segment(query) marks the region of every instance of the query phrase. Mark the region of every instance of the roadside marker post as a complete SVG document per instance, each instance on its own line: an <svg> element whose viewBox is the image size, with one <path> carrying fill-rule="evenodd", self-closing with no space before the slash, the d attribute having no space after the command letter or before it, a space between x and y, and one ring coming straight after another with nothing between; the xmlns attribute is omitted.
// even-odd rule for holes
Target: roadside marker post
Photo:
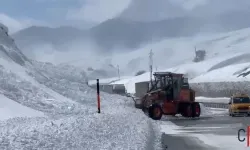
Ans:
<svg viewBox="0 0 250 150"><path fill-rule="evenodd" d="M247 126L247 136L246 134L247 138L247 147L250 147L250 126Z"/></svg>
<svg viewBox="0 0 250 150"><path fill-rule="evenodd" d="M100 92L99 83L99 79L97 79L97 103L98 113L100 113Z"/></svg>

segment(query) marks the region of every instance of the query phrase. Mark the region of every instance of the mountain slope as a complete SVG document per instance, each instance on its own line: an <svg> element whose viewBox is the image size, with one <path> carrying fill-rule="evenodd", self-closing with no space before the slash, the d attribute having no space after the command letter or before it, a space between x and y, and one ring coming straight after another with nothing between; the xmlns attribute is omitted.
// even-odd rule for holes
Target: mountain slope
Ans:
<svg viewBox="0 0 250 150"><path fill-rule="evenodd" d="M53 29L44 27L32 27L28 29L25 29L13 35L14 38L18 45L23 49L29 49L30 52L37 47L45 45L51 45L53 50L62 51L67 51L71 48L65 45L72 43L84 47L85 43L93 46L98 45L97 49L103 51L120 51L125 49L129 50L137 48L142 45L147 43L166 38L193 36L197 34L208 33L224 32L236 30L248 27L250 26L250 21L246 19L250 14L248 11L233 11L215 16L200 17L194 16L184 16L149 22L145 22L129 20L121 17L108 20L86 31L79 30L74 28L57 28Z"/></svg>
<svg viewBox="0 0 250 150"><path fill-rule="evenodd" d="M7 102L6 99L11 103L7 109L1 109L5 103L1 102L0 112L4 111L5 115L10 115L9 109L16 112L7 118L4 118L9 120L0 121L0 145L1 149L90 149L101 149L104 147L108 149L123 149L127 147L134 149L139 149L143 147L153 146L154 142L147 142L153 133L153 125L148 118L133 107L133 103L124 97L116 95L110 95L105 93L101 93L102 102L101 107L102 115L96 114L96 90L87 86L85 72L79 68L68 65L62 65L56 66L50 63L44 63L26 59L20 50L16 46L12 39L8 36L7 27L0 25L1 29L0 34L0 42L5 53L0 53L0 97ZM33 115L22 114L26 111L28 106L32 111L27 112L34 113ZM136 132L140 130L146 131L139 134ZM99 130L104 131L108 131L100 134ZM128 132L123 133L124 129ZM101 143L95 141L102 141L102 145ZM38 115L34 115L38 111ZM118 133L121 136L117 137Z"/></svg>

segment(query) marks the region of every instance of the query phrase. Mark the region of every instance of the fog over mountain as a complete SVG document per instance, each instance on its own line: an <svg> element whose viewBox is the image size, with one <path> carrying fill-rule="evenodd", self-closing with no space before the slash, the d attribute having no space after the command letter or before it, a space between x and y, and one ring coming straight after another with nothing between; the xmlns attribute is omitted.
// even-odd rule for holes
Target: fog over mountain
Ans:
<svg viewBox="0 0 250 150"><path fill-rule="evenodd" d="M56 52L75 51L90 53L106 54L110 55L126 51L132 51L144 45L169 38L196 36L197 35L231 31L249 27L250 25L250 20L245 18L250 17L250 1L246 0L237 1L233 0L159 0L155 1L149 0L131 0L130 5L119 14L117 14L115 18L109 19L91 28L84 30L78 29L74 27L67 27L53 28L33 26L34 27L27 28L16 33L13 36L17 44L25 54L30 55L30 57L39 56L41 55L41 51L47 53L46 58L51 53L54 58Z"/></svg>

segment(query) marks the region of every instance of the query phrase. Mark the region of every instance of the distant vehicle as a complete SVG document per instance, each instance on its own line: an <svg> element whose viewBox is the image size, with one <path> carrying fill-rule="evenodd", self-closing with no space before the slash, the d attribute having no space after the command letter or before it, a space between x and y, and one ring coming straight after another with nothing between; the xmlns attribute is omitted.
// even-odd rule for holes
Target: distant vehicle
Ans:
<svg viewBox="0 0 250 150"><path fill-rule="evenodd" d="M236 94L232 96L231 97L229 103L229 115L233 117L233 116L238 115L246 115L250 116L250 99L248 95L246 94Z"/></svg>

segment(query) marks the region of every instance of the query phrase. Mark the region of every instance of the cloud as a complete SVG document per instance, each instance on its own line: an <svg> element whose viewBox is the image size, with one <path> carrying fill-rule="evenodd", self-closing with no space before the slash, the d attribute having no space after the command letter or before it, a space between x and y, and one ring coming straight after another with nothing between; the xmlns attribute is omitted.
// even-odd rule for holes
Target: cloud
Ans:
<svg viewBox="0 0 250 150"><path fill-rule="evenodd" d="M20 30L28 27L34 25L48 25L48 26L50 25L44 22L40 21L39 21L32 19L24 18L26 19L16 19L9 16L5 14L1 13L0 14L0 22L7 26L9 28L9 32L12 33L16 32Z"/></svg>
<svg viewBox="0 0 250 150"><path fill-rule="evenodd" d="M197 7L205 5L210 1L208 0L169 0L169 2L171 2L173 4L179 5L183 7L183 8L187 10L191 10Z"/></svg>
<svg viewBox="0 0 250 150"><path fill-rule="evenodd" d="M114 17L119 14L126 8L127 8L131 0L85 0L80 8L74 9L69 10L66 16L66 19L69 20L74 20L92 22L101 22Z"/></svg>

